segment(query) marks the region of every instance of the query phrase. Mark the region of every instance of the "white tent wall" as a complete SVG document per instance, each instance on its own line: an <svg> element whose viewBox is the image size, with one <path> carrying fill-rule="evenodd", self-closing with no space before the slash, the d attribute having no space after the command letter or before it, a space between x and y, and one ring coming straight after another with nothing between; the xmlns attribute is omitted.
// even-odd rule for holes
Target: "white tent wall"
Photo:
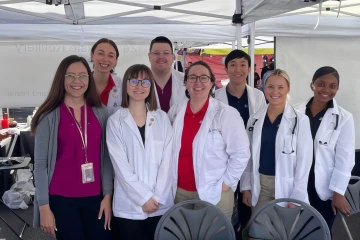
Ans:
<svg viewBox="0 0 360 240"><path fill-rule="evenodd" d="M357 64L360 54L360 38L305 38L283 37L277 37L275 50L276 58L276 67L287 71L291 80L291 87L290 94L292 103L297 103L305 101L312 96L312 92L310 88L310 82L315 71L322 66L331 66L338 70L340 77L340 88L335 98L339 105L353 114L354 118L356 134L356 149L360 149L360 84L359 86L360 77Z"/></svg>
<svg viewBox="0 0 360 240"><path fill-rule="evenodd" d="M90 61L90 53L92 45L88 44L82 46L78 44L70 44L58 42L43 42L14 43L0 43L0 51L3 57L0 61L0 71L1 75L0 80L0 107L35 107L40 105L45 99L49 91L56 70L61 61L66 57L73 54L81 56ZM122 77L126 69L133 64L140 63L149 65L148 57L149 45L117 44L120 54L115 72Z"/></svg>

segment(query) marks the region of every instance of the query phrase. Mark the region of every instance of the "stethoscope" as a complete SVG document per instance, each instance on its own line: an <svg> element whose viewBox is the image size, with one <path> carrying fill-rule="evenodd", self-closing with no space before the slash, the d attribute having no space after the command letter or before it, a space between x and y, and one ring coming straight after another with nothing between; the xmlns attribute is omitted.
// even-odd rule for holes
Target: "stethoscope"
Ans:
<svg viewBox="0 0 360 240"><path fill-rule="evenodd" d="M285 154L291 154L295 152L293 146L293 139L295 132L295 130L297 126L297 115L295 110L293 107L293 110L295 114L295 120L294 125L292 130L291 145L291 149L293 150L289 151L291 152L285 151L285 138L284 141L282 153ZM255 124L258 120L259 119L255 119L251 126L247 129L251 132L253 132Z"/></svg>
<svg viewBox="0 0 360 240"><path fill-rule="evenodd" d="M335 115L336 120L334 129L333 130L330 136L329 141L323 142L319 140L319 144L324 146L328 146L330 144L334 131L336 131L338 127L339 118L339 114L332 113L332 115Z"/></svg>

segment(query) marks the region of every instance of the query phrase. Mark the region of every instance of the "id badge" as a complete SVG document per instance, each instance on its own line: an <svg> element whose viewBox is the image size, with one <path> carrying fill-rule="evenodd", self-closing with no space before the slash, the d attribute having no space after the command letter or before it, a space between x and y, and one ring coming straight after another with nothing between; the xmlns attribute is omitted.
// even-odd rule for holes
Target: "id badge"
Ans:
<svg viewBox="0 0 360 240"><path fill-rule="evenodd" d="M83 184L88 183L94 182L94 176L93 163L86 163L81 165L82 176L82 180Z"/></svg>

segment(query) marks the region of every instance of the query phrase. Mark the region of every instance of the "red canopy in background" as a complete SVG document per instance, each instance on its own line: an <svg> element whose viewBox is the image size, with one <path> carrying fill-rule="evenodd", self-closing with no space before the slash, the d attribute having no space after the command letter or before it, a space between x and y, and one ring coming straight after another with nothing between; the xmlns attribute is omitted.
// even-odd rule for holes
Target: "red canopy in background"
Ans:
<svg viewBox="0 0 360 240"><path fill-rule="evenodd" d="M188 63L191 62L193 63L201 60L207 63L211 68L216 78L216 83L217 87L221 88L222 87L221 80L224 79L228 79L228 76L225 70L225 65L223 64L223 60L222 60L224 56L219 55L213 56L205 55L199 56L195 56L187 55L186 58L185 68L189 67L188 66ZM255 72L256 72L260 75L262 67L263 67L263 62L262 55L255 55L255 66L256 64Z"/></svg>

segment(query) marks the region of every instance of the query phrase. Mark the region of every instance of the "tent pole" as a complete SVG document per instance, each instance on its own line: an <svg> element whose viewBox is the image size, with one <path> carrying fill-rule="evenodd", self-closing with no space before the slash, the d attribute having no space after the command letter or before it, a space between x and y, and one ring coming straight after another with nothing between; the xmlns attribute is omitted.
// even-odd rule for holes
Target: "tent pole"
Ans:
<svg viewBox="0 0 360 240"><path fill-rule="evenodd" d="M237 45L237 49L242 49L242 24L240 23L236 23L236 37ZM240 0L235 0L236 2L236 12L237 14L241 14L242 12L242 7L241 9L242 1Z"/></svg>
<svg viewBox="0 0 360 240"><path fill-rule="evenodd" d="M251 59L251 69L249 79L249 85L253 87L255 86L254 79L254 75L255 71L254 67L255 59L254 46L255 48L255 22L254 22L250 24L250 32L248 46L248 53Z"/></svg>
<svg viewBox="0 0 360 240"><path fill-rule="evenodd" d="M237 49L242 49L242 26L239 24L237 24L236 27L236 35Z"/></svg>

